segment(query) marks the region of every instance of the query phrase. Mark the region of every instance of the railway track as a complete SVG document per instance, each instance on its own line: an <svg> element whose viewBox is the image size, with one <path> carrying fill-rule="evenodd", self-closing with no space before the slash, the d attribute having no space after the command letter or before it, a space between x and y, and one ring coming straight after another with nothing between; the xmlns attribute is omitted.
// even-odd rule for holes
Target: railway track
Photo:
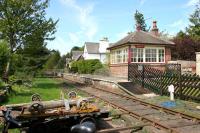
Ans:
<svg viewBox="0 0 200 133"><path fill-rule="evenodd" d="M100 88L97 88L97 86L90 86L80 87L81 83L66 79L68 83L73 82L76 88L87 93L88 94L102 100L116 108L118 108L129 114L131 116L135 118L151 125L161 130L162 131L164 131L172 133L200 133L200 118L192 116L179 112L166 108L152 104L145 102L140 99L136 98L132 96L121 94Z"/></svg>

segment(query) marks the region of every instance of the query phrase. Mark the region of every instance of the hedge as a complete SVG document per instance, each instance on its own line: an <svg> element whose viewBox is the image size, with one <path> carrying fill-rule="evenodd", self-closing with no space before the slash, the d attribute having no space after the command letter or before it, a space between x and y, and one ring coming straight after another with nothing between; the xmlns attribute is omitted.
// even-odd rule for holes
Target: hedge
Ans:
<svg viewBox="0 0 200 133"><path fill-rule="evenodd" d="M72 62L70 71L76 73L78 72L80 74L90 74L94 73L94 71L103 67L102 63L97 59L92 59L88 60L84 60L76 61Z"/></svg>

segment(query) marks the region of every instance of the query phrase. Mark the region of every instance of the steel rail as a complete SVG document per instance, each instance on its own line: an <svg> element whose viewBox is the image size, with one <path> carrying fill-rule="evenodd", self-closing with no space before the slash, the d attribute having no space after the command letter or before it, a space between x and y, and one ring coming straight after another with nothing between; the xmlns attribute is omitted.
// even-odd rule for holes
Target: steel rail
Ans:
<svg viewBox="0 0 200 133"><path fill-rule="evenodd" d="M98 88L94 86L91 87L94 88L94 89L109 93L125 98L128 100L131 100L135 102L139 102L139 104L150 107L150 108L165 112L173 115L177 115L185 119L191 120L197 122L197 124L200 123L200 119L197 117L192 116L176 111L169 109L156 105L146 102L143 101L132 96L125 95L114 92L113 92L106 90ZM90 95L102 100L110 104L116 108L119 108L130 114L128 115L130 115L138 119L146 122L150 122L153 126L158 128L160 129L164 129L170 132L177 133L179 132L174 128L172 128L163 124L159 123L158 121L152 120L143 116L139 115L139 114L132 111L130 111L121 106L118 105L106 99L99 96L97 96L84 90L80 89L78 89L85 92ZM67 79L65 80L71 81L75 83L83 84L83 83Z"/></svg>
<svg viewBox="0 0 200 133"><path fill-rule="evenodd" d="M200 123L200 118L180 112L173 110L157 105L153 104L143 101L140 99L135 97L122 94L116 93L117 92L112 92L107 90L98 88L94 86L91 86L92 88L106 92L114 94L118 96L120 96L126 98L128 99L126 100L131 100L135 102L136 102L136 101L145 106L148 106L154 109L159 110L160 110L169 114L180 116L180 117L185 119L192 120L192 121ZM83 84L83 83L75 81L69 80L76 83ZM68 80L70 79L65 79Z"/></svg>
<svg viewBox="0 0 200 133"><path fill-rule="evenodd" d="M164 112L174 115L176 115L180 116L180 117L185 119L192 120L192 121L200 123L200 118L196 117L180 112L173 110L157 105L146 102L134 97L126 95L121 94L114 92L113 92L106 90L98 88L93 86L92 88L94 88L98 90L105 91L103 92L108 92L116 95L119 96L126 98L128 99L126 100L131 100L135 102L136 102L136 101L145 106L151 107L151 108L163 111Z"/></svg>

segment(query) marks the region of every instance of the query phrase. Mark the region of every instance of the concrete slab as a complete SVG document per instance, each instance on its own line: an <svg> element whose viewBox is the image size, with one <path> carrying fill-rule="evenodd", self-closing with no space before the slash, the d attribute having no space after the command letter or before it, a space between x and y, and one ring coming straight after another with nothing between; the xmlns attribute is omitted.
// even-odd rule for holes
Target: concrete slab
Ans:
<svg viewBox="0 0 200 133"><path fill-rule="evenodd" d="M165 121L179 119L179 117L177 116L172 115L164 113L165 112L162 112L153 114L147 115L144 116L150 119L158 121Z"/></svg>
<svg viewBox="0 0 200 133"><path fill-rule="evenodd" d="M182 127L187 126L196 125L198 124L194 122L186 119L184 119L178 118L180 119L170 120L164 121L160 121L160 123L168 126L174 128Z"/></svg>
<svg viewBox="0 0 200 133"><path fill-rule="evenodd" d="M127 106L123 108L127 109L131 111L142 110L150 109L151 108L143 105L136 105L134 106Z"/></svg>
<svg viewBox="0 0 200 133"><path fill-rule="evenodd" d="M140 114L142 116L156 114L160 114L160 111L153 109L146 109L144 110L136 110L136 113Z"/></svg>
<svg viewBox="0 0 200 133"><path fill-rule="evenodd" d="M158 129L152 126L145 126L142 130L141 132L144 133L170 133L167 131Z"/></svg>
<svg viewBox="0 0 200 133"><path fill-rule="evenodd" d="M181 133L200 133L200 124L196 125L188 126L177 128L176 129L177 131Z"/></svg>

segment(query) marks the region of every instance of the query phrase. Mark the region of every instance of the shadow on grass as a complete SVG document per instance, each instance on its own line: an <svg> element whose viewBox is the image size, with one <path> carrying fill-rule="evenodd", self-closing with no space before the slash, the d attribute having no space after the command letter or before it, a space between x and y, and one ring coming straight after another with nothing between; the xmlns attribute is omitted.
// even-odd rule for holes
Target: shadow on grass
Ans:
<svg viewBox="0 0 200 133"><path fill-rule="evenodd" d="M42 89L46 89L59 88L60 85L61 87L61 83L38 83L32 87L37 89L38 88Z"/></svg>

